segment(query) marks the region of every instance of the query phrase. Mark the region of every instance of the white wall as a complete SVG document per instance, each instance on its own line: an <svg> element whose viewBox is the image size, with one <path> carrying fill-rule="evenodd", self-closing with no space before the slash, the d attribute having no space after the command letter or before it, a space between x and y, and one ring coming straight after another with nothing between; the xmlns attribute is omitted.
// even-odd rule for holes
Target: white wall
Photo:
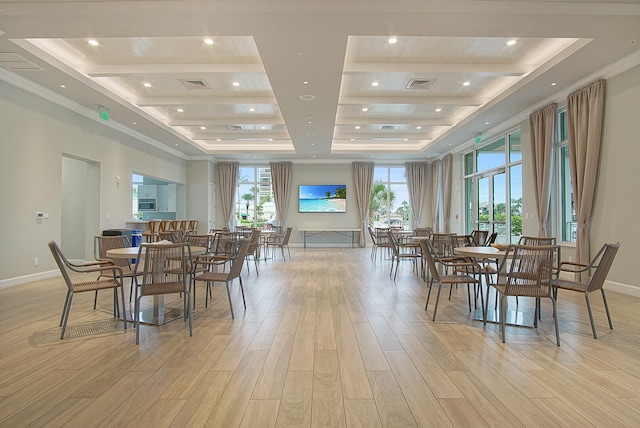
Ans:
<svg viewBox="0 0 640 428"><path fill-rule="evenodd" d="M133 171L179 183L185 183L186 177L185 161L126 136L98 122L89 119L0 81L0 202L0 226L3 238L0 243L0 286L7 284L7 280L57 270L46 243L51 239L61 242L62 158L65 154L100 163L100 191L98 228L92 234L99 234L101 230L109 228L126 228L125 222L131 218L132 183L131 176ZM38 223L35 216L37 211L48 212L51 217ZM34 257L39 257L39 266L33 266ZM116 175L121 177L121 183L116 183ZM184 211L184 197L180 203Z"/></svg>

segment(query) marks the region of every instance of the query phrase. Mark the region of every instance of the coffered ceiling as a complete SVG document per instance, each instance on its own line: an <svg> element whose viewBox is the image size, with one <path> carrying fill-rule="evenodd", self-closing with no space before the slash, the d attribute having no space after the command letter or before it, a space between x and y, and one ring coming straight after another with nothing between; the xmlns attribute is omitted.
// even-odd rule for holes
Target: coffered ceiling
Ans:
<svg viewBox="0 0 640 428"><path fill-rule="evenodd" d="M484 134L587 78L597 78L600 71L621 60L639 62L640 34L640 4L636 1L622 2L362 0L322 1L305 0L189 1L50 1L0 2L0 78L46 95L49 99L97 118L100 110L109 113L109 125L149 143L152 150L160 148L186 158L208 156L219 159L315 159L320 160L369 159L393 161L436 158Z"/></svg>

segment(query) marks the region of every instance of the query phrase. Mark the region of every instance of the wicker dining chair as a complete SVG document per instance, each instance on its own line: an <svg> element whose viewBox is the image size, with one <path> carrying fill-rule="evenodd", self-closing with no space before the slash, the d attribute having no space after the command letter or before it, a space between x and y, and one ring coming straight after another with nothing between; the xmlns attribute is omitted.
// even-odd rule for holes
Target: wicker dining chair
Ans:
<svg viewBox="0 0 640 428"><path fill-rule="evenodd" d="M136 275L141 275L141 279L137 281L138 285L134 290L135 302L134 322L136 330L136 344L139 344L140 328L140 308L141 298L147 296L156 296L172 294L179 294L183 300L184 320L189 322L189 335L192 336L192 323L189 287L189 273L188 263L191 259L190 243L158 244L152 244L142 243L139 248L138 259L145 260L140 266L136 266Z"/></svg>
<svg viewBox="0 0 640 428"><path fill-rule="evenodd" d="M596 328L594 321L589 294L600 290L602 297L610 329L613 329L611 317L604 289L604 282L620 246L620 242L613 244L604 244L588 265L572 262L562 262L560 265L560 272L569 272L574 274L578 274L584 272L590 272L593 268L595 270L589 281L585 282L557 278L553 280L553 289L554 297L557 301L557 296L558 290L565 290L584 293L594 339L597 339Z"/></svg>
<svg viewBox="0 0 640 428"><path fill-rule="evenodd" d="M208 302L211 295L211 286L217 282L225 282L228 301L232 319L234 319L234 313L230 290L230 283L238 277L244 306L246 310L246 304L242 279L241 277L242 267L246 257L250 244L250 239L244 239L240 244L237 251L231 258L231 267L228 272L221 272L212 269L221 262L211 255L207 256L198 256L194 263L196 269L204 266L209 269L199 274L192 275L192 283L194 287L194 299L193 304L195 308L195 289L197 282L206 282L205 299L205 307L208 307Z"/></svg>
<svg viewBox="0 0 640 428"><path fill-rule="evenodd" d="M50 241L48 245L54 259L60 271L67 286L67 292L59 326L62 327L60 339L64 338L69 317L73 296L78 293L85 292L94 292L100 290L113 289L114 293L114 317L118 317L120 313L119 305L117 295L117 290L120 289L122 301L122 317L125 329L127 328L126 315L126 310L122 277L122 269L109 261L103 260L81 264L75 264L68 261L55 241ZM85 275L75 275L78 274L93 274L98 273L105 279L93 279L89 280ZM73 280L71 277L73 272Z"/></svg>
<svg viewBox="0 0 640 428"><path fill-rule="evenodd" d="M506 314L509 296L520 296L536 298L536 312L539 313L539 298L549 298L552 302L557 346L560 346L560 337L558 327L557 307L552 288L554 268L554 262L557 258L559 247L554 245L538 245L534 246L510 245L507 249L504 257L500 263L496 283L489 283L490 287L495 288L500 298L500 319L502 340L504 344L506 340L505 328L506 324ZM538 317L534 315L534 327L538 326ZM486 324L486 314L487 308L485 307L484 323Z"/></svg>
<svg viewBox="0 0 640 428"><path fill-rule="evenodd" d="M135 274L135 269L136 259L118 258L111 259L107 257L107 251L118 248L128 248L132 246L128 236L124 235L117 236L94 236L94 258L99 261L108 261L122 269L122 278L130 278L130 301L131 301L133 294ZM98 291L96 290L94 298L94 309L96 309L98 295ZM101 272L97 279L101 279L105 274Z"/></svg>
<svg viewBox="0 0 640 428"><path fill-rule="evenodd" d="M418 274L418 265L417 261L422 259L422 255L417 251L401 251L401 248L397 238L392 230L387 230L387 239L390 244L390 246L392 253L390 275L391 276L393 272L393 279L395 280L397 276L398 267L401 260L409 260L413 263L414 271ZM394 271L394 263L395 265L395 274Z"/></svg>

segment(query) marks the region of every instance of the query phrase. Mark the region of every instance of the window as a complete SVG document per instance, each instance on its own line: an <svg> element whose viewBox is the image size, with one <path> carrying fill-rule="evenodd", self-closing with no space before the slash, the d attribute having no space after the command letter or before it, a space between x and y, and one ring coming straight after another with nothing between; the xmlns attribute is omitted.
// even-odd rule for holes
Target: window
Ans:
<svg viewBox="0 0 640 428"><path fill-rule="evenodd" d="M558 178L557 182L559 187L558 190L558 222L559 226L557 229L560 235L558 240L566 242L576 242L577 226L570 172L569 159L567 116L566 109L560 109L557 114L557 139L558 143L557 154L558 165L557 168Z"/></svg>
<svg viewBox="0 0 640 428"><path fill-rule="evenodd" d="M238 174L238 190L236 194L236 223L241 226L254 227L262 227L265 222L270 221L274 221L276 213L271 183L270 167L244 167L240 166Z"/></svg>
<svg viewBox="0 0 640 428"><path fill-rule="evenodd" d="M397 227L410 228L410 211L408 190L406 180L405 167L375 167L374 172L374 180L372 188L369 214L370 216L370 224L374 227Z"/></svg>
<svg viewBox="0 0 640 428"><path fill-rule="evenodd" d="M496 242L503 243L516 242L522 234L522 192L521 137L519 129L490 141L487 145L480 146L463 156L464 180L464 209L466 234L475 229L486 230L499 233Z"/></svg>

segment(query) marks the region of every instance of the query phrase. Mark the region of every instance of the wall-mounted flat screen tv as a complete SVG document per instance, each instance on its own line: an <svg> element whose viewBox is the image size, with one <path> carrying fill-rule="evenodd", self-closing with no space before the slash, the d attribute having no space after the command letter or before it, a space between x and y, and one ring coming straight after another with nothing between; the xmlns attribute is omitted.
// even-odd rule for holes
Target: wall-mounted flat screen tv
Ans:
<svg viewBox="0 0 640 428"><path fill-rule="evenodd" d="M301 213L346 213L346 185L299 185L299 204L298 211Z"/></svg>

